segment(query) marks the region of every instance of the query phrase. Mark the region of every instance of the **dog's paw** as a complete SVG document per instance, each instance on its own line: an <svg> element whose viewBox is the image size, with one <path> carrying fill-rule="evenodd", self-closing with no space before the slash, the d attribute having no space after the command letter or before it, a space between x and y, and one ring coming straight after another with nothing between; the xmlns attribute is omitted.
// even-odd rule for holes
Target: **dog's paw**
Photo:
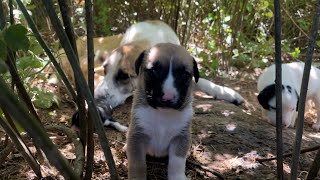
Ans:
<svg viewBox="0 0 320 180"><path fill-rule="evenodd" d="M313 130L314 129L318 131L320 128L320 124L316 124L318 123L312 125Z"/></svg>
<svg viewBox="0 0 320 180"><path fill-rule="evenodd" d="M168 180L187 180L187 176L186 178L185 174L168 174Z"/></svg>
<svg viewBox="0 0 320 180"><path fill-rule="evenodd" d="M112 122L111 126L112 126L116 129L121 132L127 132L128 128L128 127L123 125L118 122Z"/></svg>

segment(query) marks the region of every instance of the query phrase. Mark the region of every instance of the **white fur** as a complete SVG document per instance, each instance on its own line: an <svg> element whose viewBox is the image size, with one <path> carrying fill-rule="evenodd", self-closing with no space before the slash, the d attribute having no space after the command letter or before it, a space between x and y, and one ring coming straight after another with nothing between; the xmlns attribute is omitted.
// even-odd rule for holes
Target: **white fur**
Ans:
<svg viewBox="0 0 320 180"><path fill-rule="evenodd" d="M177 90L174 85L174 78L172 74L172 61L170 61L170 64L168 76L166 78L163 85L163 92L164 94L162 98L164 99L171 100L175 103L179 97L178 98L178 94Z"/></svg>
<svg viewBox="0 0 320 180"><path fill-rule="evenodd" d="M120 124L119 122L111 121L108 119L104 121L103 125L106 126L111 126L118 130L118 131L123 132L127 132L128 128L128 127L125 126Z"/></svg>
<svg viewBox="0 0 320 180"><path fill-rule="evenodd" d="M208 80L201 78L200 78L198 82L194 85L196 89L206 93L211 96L219 100L224 100L229 102L233 102L233 100L236 100L238 102L243 102L244 100L244 98L238 93L232 89L227 87L222 86L215 84Z"/></svg>
<svg viewBox="0 0 320 180"><path fill-rule="evenodd" d="M140 107L136 108L133 112L135 115L138 124L144 131L143 133L147 134L151 139L148 147L147 148L147 154L157 157L162 157L168 155L168 150L169 144L173 137L179 134L184 127L191 121L193 113L191 104L185 108L181 111L170 109L155 109L151 107Z"/></svg>
<svg viewBox="0 0 320 180"><path fill-rule="evenodd" d="M128 28L120 44L123 45L137 41L148 40L151 46L153 46L159 43L171 43L175 44L180 45L179 39L173 30L166 24L160 21L146 21L144 22L140 22L131 26L132 27ZM121 89L117 89L113 80L117 70L116 66L120 61L123 56L115 51L110 55L108 62L107 71L107 75L101 84L97 86L104 86L106 91L109 95L110 99L107 100L113 108L124 103L127 98L132 95L132 92L124 94L121 91ZM207 80L200 78L198 83L194 86L204 92L218 99L225 100L229 102L237 102L237 104L243 103L244 99L240 94L229 88L217 85ZM133 91L136 86L136 81L132 78L132 90Z"/></svg>
<svg viewBox="0 0 320 180"><path fill-rule="evenodd" d="M300 91L303 73L304 67L304 63L300 62L292 62L294 63L282 64L282 83L284 86L288 85L292 87L294 92L295 89L300 96ZM313 125L313 129L319 130L320 126L320 81L320 70L312 66L310 73L309 83L307 95L307 100L311 100L315 102L317 110L318 117L317 118L317 123ZM297 100L293 92L291 95L286 88L282 93L282 110L283 114L282 115L283 123L286 127L291 126L289 127L294 127L297 116L296 108ZM258 82L258 91L259 93L267 86L275 83L275 65L273 65L264 70L263 74L259 77ZM263 113L267 116L268 122L274 125L276 124L276 115L275 110L271 110L267 111L268 110L263 109ZM269 105L275 107L276 100L274 96L269 102Z"/></svg>
<svg viewBox="0 0 320 180"><path fill-rule="evenodd" d="M160 21L143 21L145 22L140 22L131 26L132 27L128 28L120 44L121 45L145 39L148 39L152 46L159 43L171 43L175 44L180 45L180 42L177 36L173 30L166 24Z"/></svg>
<svg viewBox="0 0 320 180"><path fill-rule="evenodd" d="M174 155L170 156L169 155L168 172L168 180L185 180L187 179L185 175L185 170L186 158L179 157Z"/></svg>

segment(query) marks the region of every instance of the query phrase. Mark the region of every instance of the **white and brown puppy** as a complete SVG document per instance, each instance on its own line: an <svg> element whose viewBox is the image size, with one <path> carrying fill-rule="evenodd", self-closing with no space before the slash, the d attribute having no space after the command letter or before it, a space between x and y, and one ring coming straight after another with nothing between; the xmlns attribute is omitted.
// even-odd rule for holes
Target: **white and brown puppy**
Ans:
<svg viewBox="0 0 320 180"><path fill-rule="evenodd" d="M186 180L185 167L187 155L191 142L190 135L190 126L193 114L192 106L193 76L196 83L199 78L199 73L196 62L184 48L178 45L167 43L160 43L147 50L141 54L135 64L138 76L137 85L134 95L132 110L132 116L127 138L128 175L129 179L146 179L146 155L160 157L169 156L168 169L168 180Z"/></svg>
<svg viewBox="0 0 320 180"><path fill-rule="evenodd" d="M284 127L294 127L297 116L298 104L301 85L304 67L304 63L300 62L292 62L294 63L282 64L282 119L282 123ZM275 65L271 65L271 66L264 70L264 71L258 80L258 100L262 107L264 108L263 113L266 117L269 123L276 126L276 108L275 85ZM307 100L311 100L315 103L317 111L317 121L312 127L317 130L319 130L320 126L320 70L312 66L311 68L307 96Z"/></svg>
<svg viewBox="0 0 320 180"><path fill-rule="evenodd" d="M131 96L137 85L137 75L135 71L135 62L143 51L159 43L170 43L180 45L179 39L173 30L165 23L157 20L152 21L146 21L137 23L128 28L124 35L119 47L106 57L103 64L106 74L103 81L95 88L95 99L98 103L98 106L105 107L110 107L111 110L116 107L124 103L127 98ZM224 100L239 105L244 102L244 98L239 94L230 88L217 85L203 78L199 78L198 84L195 84L195 88L208 94L219 100ZM110 125L121 131L125 131L127 127L124 127L112 120L110 113L104 115L103 121L105 125ZM74 116L72 124L78 124L78 119ZM109 111L103 111L104 113Z"/></svg>

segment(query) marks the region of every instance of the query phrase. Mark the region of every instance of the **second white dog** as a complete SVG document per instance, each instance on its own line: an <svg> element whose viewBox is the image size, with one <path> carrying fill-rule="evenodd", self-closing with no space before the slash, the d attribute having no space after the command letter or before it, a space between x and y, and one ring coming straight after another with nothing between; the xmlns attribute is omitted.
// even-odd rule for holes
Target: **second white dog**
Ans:
<svg viewBox="0 0 320 180"><path fill-rule="evenodd" d="M297 112L302 79L304 67L304 63L300 62L292 62L294 63L282 64L282 116L283 126L288 127L294 127L297 116ZM258 100L259 102L264 109L264 113L267 117L268 122L275 126L276 122L276 112L275 83L275 65L271 65L271 66L265 69L263 73L259 78L258 83L258 93L259 91ZM310 73L309 83L307 95L307 101L311 100L315 103L317 111L317 121L312 127L318 131L320 127L320 82L319 84L320 76L320 70L312 66Z"/></svg>

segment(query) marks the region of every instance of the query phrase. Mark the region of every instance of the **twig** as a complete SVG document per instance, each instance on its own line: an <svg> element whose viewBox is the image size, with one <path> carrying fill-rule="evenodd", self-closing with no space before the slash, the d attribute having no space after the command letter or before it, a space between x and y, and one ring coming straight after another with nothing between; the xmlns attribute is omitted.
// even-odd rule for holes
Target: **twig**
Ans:
<svg viewBox="0 0 320 180"><path fill-rule="evenodd" d="M5 148L0 152L0 164L4 164L4 162L6 158L10 153L11 152L14 150L14 144L10 142L9 142Z"/></svg>
<svg viewBox="0 0 320 180"><path fill-rule="evenodd" d="M300 154L306 153L308 152L315 151L319 149L320 149L320 145L317 145L317 146L309 148L303 149L300 151ZM272 158L259 159L259 158L255 160L258 161L260 163L268 161L276 160L277 159L276 157L272 157ZM293 155L293 153L287 153L282 156L284 157L289 157Z"/></svg>
<svg viewBox="0 0 320 180"><path fill-rule="evenodd" d="M16 147L22 156L30 166L34 172L37 176L37 177L41 178L42 176L40 169L40 166L32 155L29 149L18 134L5 122L5 120L0 117L0 124L9 136L14 143Z"/></svg>
<svg viewBox="0 0 320 180"><path fill-rule="evenodd" d="M34 143L44 151L51 164L53 164L61 173L66 179L80 179L74 173L74 172L70 166L57 148L52 142L49 138L48 135L43 127L27 110L24 104L19 101L14 93L10 89L1 76L0 77L0 85L1 89L0 98L0 106L6 106L7 110L16 121L21 124L28 133L32 139Z"/></svg>
<svg viewBox="0 0 320 180"><path fill-rule="evenodd" d="M111 180L115 180L119 179L119 177L113 157L105 131L95 103L94 98L91 94L78 62L78 58L77 58L65 33L57 15L54 10L54 6L52 0L43 0L43 1L52 24L67 55L68 59L75 74L77 78L77 82L81 91L84 95L86 101L88 105L88 110L91 116L95 123L96 131L108 165L111 178Z"/></svg>
<svg viewBox="0 0 320 180"><path fill-rule="evenodd" d="M290 15L286 9L281 5L281 7L282 9L292 22L303 34L305 37L309 39L309 37L305 31L300 27Z"/></svg>
<svg viewBox="0 0 320 180"><path fill-rule="evenodd" d="M88 85L91 92L94 97L94 53L93 32L93 28L92 9L93 5L91 0L86 0L85 3L85 17L86 21L87 37L87 49L88 55L87 53L88 69ZM94 158L94 142L93 138L94 124L93 120L89 112L87 120L87 153L86 170L84 178L86 180L88 180L92 179L93 166Z"/></svg>
<svg viewBox="0 0 320 180"><path fill-rule="evenodd" d="M223 180L225 179L223 175L205 166L201 165L201 164L188 159L187 158L187 163L188 163L195 166L200 168L203 169L203 170L211 173L218 177L219 179Z"/></svg>
<svg viewBox="0 0 320 180"><path fill-rule="evenodd" d="M77 135L73 130L64 126L56 125L46 125L45 128L49 131L57 131L64 134L71 140L75 147L75 152L76 158L74 162L74 171L79 178L83 170L84 160L85 157L84 156L83 148L82 144Z"/></svg>
<svg viewBox="0 0 320 180"><path fill-rule="evenodd" d="M282 131L282 92L282 77L281 50L281 17L280 4L280 0L274 0L274 8L275 14L274 18L275 24L275 58L276 74L275 72L276 78L275 80L276 84L275 90L276 92L276 137L277 169L277 179L283 179L283 152Z"/></svg>
<svg viewBox="0 0 320 180"><path fill-rule="evenodd" d="M41 47L42 47L57 71L67 89L67 91L73 99L74 100L76 100L76 94L72 87L70 82L66 76L64 72L59 64L56 60L51 51L43 39L33 20L32 19L23 3L22 4L21 0L16 0L17 3L27 22L33 33L35 37L39 43Z"/></svg>
<svg viewBox="0 0 320 180"><path fill-rule="evenodd" d="M309 42L307 50L306 55L304 70L302 80L300 95L298 107L298 117L296 131L296 136L294 144L294 151L292 159L291 170L291 177L289 177L293 180L297 179L297 175L299 159L303 131L304 121L304 117L306 98L307 93L311 67L314 50L315 46L316 46L317 32L318 31L320 22L319 23L320 15L320 0L317 0L316 12L313 19L313 23L311 28Z"/></svg>

